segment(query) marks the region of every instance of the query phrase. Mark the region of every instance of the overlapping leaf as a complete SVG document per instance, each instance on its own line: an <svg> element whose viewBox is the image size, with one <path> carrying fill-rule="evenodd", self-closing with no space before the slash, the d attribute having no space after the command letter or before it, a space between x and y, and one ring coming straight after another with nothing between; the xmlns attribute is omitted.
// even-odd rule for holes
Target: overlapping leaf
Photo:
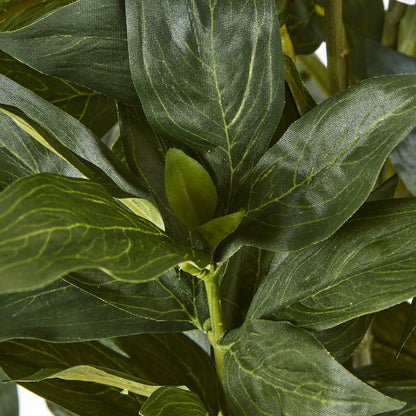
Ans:
<svg viewBox="0 0 416 416"><path fill-rule="evenodd" d="M192 392L196 393L212 415L217 415L219 399L219 385L214 366L209 356L193 341L183 334L145 334L129 337L124 337L114 340L115 344L131 358L140 369L142 377L158 385L179 386L183 385L188 387Z"/></svg>
<svg viewBox="0 0 416 416"><path fill-rule="evenodd" d="M55 344L30 340L15 340L0 343L0 365L10 379L21 379L29 377L43 369L64 370L78 365L103 366L124 373L128 377L140 377L139 370L132 361L123 355L117 353L97 342ZM124 416L132 414L137 414L145 397L135 394L120 394L120 388L101 385L97 383L52 379L38 382L21 383L24 387L73 412L85 416L97 416L107 414L118 416Z"/></svg>
<svg viewBox="0 0 416 416"><path fill-rule="evenodd" d="M178 322L169 322L169 315L164 323L148 319L144 319L126 312L92 296L65 282L60 280L37 290L12 294L0 295L0 341L18 338L32 338L55 342L74 342L120 336L131 335L143 332L179 331L188 329L191 325Z"/></svg>
<svg viewBox="0 0 416 416"><path fill-rule="evenodd" d="M132 83L129 66L124 8L122 2L115 0L79 0L66 6L55 9L29 25L15 31L0 33L0 49L28 65L42 72L77 83L128 103L137 104L138 100ZM34 55L33 50L39 51Z"/></svg>
<svg viewBox="0 0 416 416"><path fill-rule="evenodd" d="M236 0L225 2L210 1L204 2L182 0L178 1L126 0L126 8L129 51L133 81L139 95L148 120L157 129L180 143L186 144L195 150L202 152L217 185L226 211L230 196L242 179L258 160L270 141L282 111L284 95L281 47L276 7L274 0L251 0L247 2Z"/></svg>
<svg viewBox="0 0 416 416"><path fill-rule="evenodd" d="M234 203L234 212L246 208L246 217L235 233L222 248L223 254L231 253L244 244L275 250L295 250L325 239L335 232L361 205L367 197L388 154L416 126L416 74L381 77L365 81L324 101L292 125L280 140L264 155L241 188Z"/></svg>
<svg viewBox="0 0 416 416"><path fill-rule="evenodd" d="M144 403L140 413L144 416L209 416L209 413L197 395L193 393L184 391L177 388L169 387L162 387L150 396L148 400Z"/></svg>
<svg viewBox="0 0 416 416"><path fill-rule="evenodd" d="M249 315L253 317L268 317L280 320L288 320L310 329L323 329L330 328L353 318L387 308L398 303L402 302L416 294L416 283L414 277L416 265L416 198L366 203L359 212L333 236L325 241L302 250L278 255L272 269L255 295Z"/></svg>
<svg viewBox="0 0 416 416"><path fill-rule="evenodd" d="M64 277L66 281L88 293L101 299L105 302L136 316L154 321L192 321L199 327L198 313L196 309L201 309L197 306L197 302L206 303L206 297L203 289L204 284L200 279L170 270L148 282L137 283L117 281L110 276L98 270L85 270L79 273L71 273ZM207 319L207 315L202 319Z"/></svg>
<svg viewBox="0 0 416 416"><path fill-rule="evenodd" d="M16 385L12 383L3 384L3 380L7 380L7 377L2 371L0 367L0 408L3 416L19 416L19 405L17 392Z"/></svg>
<svg viewBox="0 0 416 416"><path fill-rule="evenodd" d="M84 126L66 113L30 91L4 76L0 75L0 113L4 113L28 133L32 136L32 141L37 141L55 153L67 163L72 164L86 176L101 182L105 182L108 187L112 187L112 192L121 196L125 196L126 192L138 196L147 196L138 183L136 178L132 174L114 155L109 149ZM23 137L18 140L25 142L28 137ZM28 144L30 152L33 146ZM34 159L38 158L35 153Z"/></svg>
<svg viewBox="0 0 416 416"><path fill-rule="evenodd" d="M66 81L40 73L25 65L8 55L0 51L0 73L1 73L55 105L74 117L90 129L98 136L102 136L113 126L117 119L115 103L114 99L99 93Z"/></svg>
<svg viewBox="0 0 416 416"><path fill-rule="evenodd" d="M367 64L369 75L374 76L385 74L416 73L416 59L400 53L390 48L385 47L375 42L369 42L367 45ZM416 128L391 152L390 157L395 167L409 190L416 196Z"/></svg>
<svg viewBox="0 0 416 416"><path fill-rule="evenodd" d="M320 416L326 414L334 416L356 415L360 414L369 416L403 407L404 403L393 400L377 392L354 377L330 356L316 339L309 332L285 322L275 322L260 320L255 320L247 323L240 329L229 332L221 343L226 350L224 366L224 385L229 405L233 416L256 416L260 414L274 416L290 416L307 415Z"/></svg>
<svg viewBox="0 0 416 416"><path fill-rule="evenodd" d="M0 194L0 292L11 292L38 288L71 271L81 270L85 268L98 268L121 280L145 281L157 276L180 262L191 261L204 268L209 262L208 256L183 246L176 245L158 228L148 221L129 213L121 208L102 187L88 181L68 178L47 174L42 174L29 177L16 182Z"/></svg>

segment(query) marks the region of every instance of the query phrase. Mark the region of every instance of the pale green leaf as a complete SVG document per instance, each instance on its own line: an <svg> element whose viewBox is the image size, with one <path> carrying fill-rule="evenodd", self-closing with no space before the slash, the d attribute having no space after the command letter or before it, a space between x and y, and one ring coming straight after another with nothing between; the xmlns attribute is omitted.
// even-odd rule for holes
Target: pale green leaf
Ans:
<svg viewBox="0 0 416 416"><path fill-rule="evenodd" d="M150 0L126 0L126 8L129 51L133 81L148 119L152 126L178 143L186 144L194 150L201 151L216 184L226 214L230 197L267 147L278 123L283 106L283 69L278 18L274 0L226 1L214 1L178 0L174 1Z"/></svg>
<svg viewBox="0 0 416 416"><path fill-rule="evenodd" d="M146 281L155 277L181 262L192 261L204 268L209 262L208 255L190 248L174 244L160 229L149 222L122 209L105 189L98 185L85 180L67 178L48 174L39 174L17 181L0 194L0 292L11 292L38 288L69 272L89 268L97 268L120 280Z"/></svg>
<svg viewBox="0 0 416 416"><path fill-rule="evenodd" d="M127 46L125 15L123 4L116 0L79 0L66 6L55 9L48 13L29 25L14 31L0 33L0 49L28 65L42 72L83 85L89 88L114 97L124 102L137 104L138 100L131 79ZM32 53L35 49L39 53Z"/></svg>
<svg viewBox="0 0 416 416"><path fill-rule="evenodd" d="M333 327L356 317L385 309L416 295L415 271L416 267L416 199L410 198L366 203L338 232L325 241L295 252L278 254L269 274L264 279L254 298L249 315L253 317L266 317L279 320L287 320L308 328L319 330Z"/></svg>
<svg viewBox="0 0 416 416"><path fill-rule="evenodd" d="M309 112L291 126L277 143L264 155L241 188L233 205L233 211L246 209L246 217L237 230L222 247L223 255L231 253L244 244L256 246L272 250L295 250L328 238L359 208L371 192L384 161L395 145L405 138L416 125L416 74L373 78L329 98Z"/></svg>
<svg viewBox="0 0 416 416"><path fill-rule="evenodd" d="M316 416L328 415L335 416L355 415L370 416L386 411L400 409L404 403L386 397L357 379L331 357L316 339L309 332L285 322L275 322L260 320L248 321L242 328L230 332L220 343L226 350L224 365L224 386L229 405L233 416L256 416L260 414L274 416L297 416L301 415Z"/></svg>
<svg viewBox="0 0 416 416"><path fill-rule="evenodd" d="M210 414L196 394L171 387L162 387L150 396L148 400L144 403L140 412L144 416L209 416Z"/></svg>

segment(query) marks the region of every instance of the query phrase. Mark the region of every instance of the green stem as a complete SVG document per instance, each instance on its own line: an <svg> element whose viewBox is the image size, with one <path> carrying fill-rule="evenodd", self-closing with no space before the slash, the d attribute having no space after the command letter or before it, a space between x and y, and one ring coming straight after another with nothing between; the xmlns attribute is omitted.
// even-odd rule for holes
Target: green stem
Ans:
<svg viewBox="0 0 416 416"><path fill-rule="evenodd" d="M346 88L346 63L344 47L344 39L342 13L342 0L326 0L325 5L325 20L326 36L328 69L330 90L332 95Z"/></svg>
<svg viewBox="0 0 416 416"><path fill-rule="evenodd" d="M406 11L407 6L406 5L395 0L390 0L389 8L385 15L384 26L383 24L382 44L389 47L396 48L400 21Z"/></svg>

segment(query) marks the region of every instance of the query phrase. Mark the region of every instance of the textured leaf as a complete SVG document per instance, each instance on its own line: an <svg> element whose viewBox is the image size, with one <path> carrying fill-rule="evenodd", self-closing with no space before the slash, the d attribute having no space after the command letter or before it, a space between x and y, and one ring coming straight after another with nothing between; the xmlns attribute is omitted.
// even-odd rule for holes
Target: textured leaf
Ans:
<svg viewBox="0 0 416 416"><path fill-rule="evenodd" d="M368 330L375 314L371 314L359 317L327 330L316 332L315 335L317 338L338 362L344 363L349 359L360 344Z"/></svg>
<svg viewBox="0 0 416 416"><path fill-rule="evenodd" d="M17 391L15 383L9 383L3 384L2 381L7 379L7 377L0 368L0 407L2 416L19 416L19 405Z"/></svg>
<svg viewBox="0 0 416 416"><path fill-rule="evenodd" d="M123 196L127 193L142 197L146 195L131 172L127 170L108 148L86 128L76 120L64 112L13 81L4 76L0 75L0 113L5 112L32 136L32 141L37 140L65 160L70 159L70 163L75 164L77 169L81 169L86 176L91 176L113 187L113 192L120 194L115 196Z"/></svg>
<svg viewBox="0 0 416 416"><path fill-rule="evenodd" d="M395 145L405 138L416 124L416 74L371 79L329 98L309 112L290 127L279 141L264 155L241 188L235 202L233 212L246 208L246 217L235 233L222 248L225 253L233 252L243 244L256 246L272 250L295 250L328 238L360 207L371 191L386 157Z"/></svg>
<svg viewBox="0 0 416 416"><path fill-rule="evenodd" d="M204 284L201 280L182 273L177 273L171 269L162 275L155 278L151 281L138 283L116 281L110 276L98 270L84 270L79 273L71 273L64 277L66 281L88 293L101 299L106 302L137 317L145 318L143 322L162 321L189 321L199 326L196 301L207 303L204 288ZM174 328L182 328L182 326L175 326ZM155 330L145 332L160 332ZM160 326L154 322L154 325Z"/></svg>
<svg viewBox="0 0 416 416"><path fill-rule="evenodd" d="M27 25L31 23L45 14L59 7L61 7L74 1L75 0L2 0L0 4L0 31L14 30Z"/></svg>
<svg viewBox="0 0 416 416"><path fill-rule="evenodd" d="M165 387L158 390L150 396L148 400L144 403L140 413L144 416L209 416L209 413L197 395L175 388L169 387Z"/></svg>
<svg viewBox="0 0 416 416"><path fill-rule="evenodd" d="M80 84L89 88L114 97L123 102L137 104L138 100L132 83L129 66L124 7L118 0L79 0L66 6L56 9L29 25L15 31L0 33L0 49L28 65L42 72ZM34 49L41 53L33 54Z"/></svg>
<svg viewBox="0 0 416 416"><path fill-rule="evenodd" d="M416 380L402 380L404 381L393 382L384 384L380 387L380 391L385 394L407 403L405 407L399 410L385 413L383 413L379 416L416 416Z"/></svg>
<svg viewBox="0 0 416 416"><path fill-rule="evenodd" d="M334 360L311 334L286 322L277 322L254 320L246 323L241 329L230 332L221 343L226 350L224 365L224 385L230 408L233 416L256 416L260 414L276 416L296 416L301 415L320 416L326 414L333 416L358 415L368 416L401 408L405 404L382 395L357 379Z"/></svg>
<svg viewBox="0 0 416 416"><path fill-rule="evenodd" d="M144 334L136 336L119 338L114 341L116 345L130 357L141 370L141 377L159 385L165 385L176 386L185 385L193 392L197 394L213 415L218 415L219 387L215 369L209 356L194 342L183 334L175 334Z"/></svg>
<svg viewBox="0 0 416 416"><path fill-rule="evenodd" d="M139 377L139 369L135 367L133 361L122 355L117 353L97 342L73 343L60 344L29 340L15 340L0 343L0 365L10 379L22 379L44 369L64 369L75 366L87 364L91 366L97 365L107 367L134 377ZM84 416L96 416L108 414L116 416L137 415L141 405L145 398L136 394L120 395L120 389L89 382L70 381L53 379L32 383L20 383L26 388L76 414Z"/></svg>
<svg viewBox="0 0 416 416"><path fill-rule="evenodd" d="M205 223L212 219L215 213L218 201L218 195L214 184L209 174L202 165L179 149L172 148L166 153L165 170L165 188L167 197L170 205L175 215L187 226L192 229Z"/></svg>
<svg viewBox="0 0 416 416"><path fill-rule="evenodd" d="M416 73L416 59L400 53L390 48L385 47L377 43L372 42L367 44L367 64L370 77L383 74ZM391 160L409 190L416 196L416 128L394 149L390 155Z"/></svg>
<svg viewBox="0 0 416 416"><path fill-rule="evenodd" d="M189 260L204 267L210 262L205 253L198 253L190 248L176 245L157 227L151 223L124 210L115 202L104 188L88 181L61 177L48 174L39 174L16 182L0 194L0 292L11 292L38 288L71 271L81 270L85 268L97 268L107 272L116 279L122 280L145 281L157 276L177 264Z"/></svg>
<svg viewBox="0 0 416 416"><path fill-rule="evenodd" d="M0 51L0 72L4 75L28 89L60 108L74 117L99 136L103 135L113 126L117 119L117 117L114 99L99 93L69 82L54 77L48 76L36 71L16 60L4 53Z"/></svg>
<svg viewBox="0 0 416 416"><path fill-rule="evenodd" d="M250 317L267 317L279 320L288 320L308 328L320 330L332 327L356 317L384 309L406 300L416 294L416 283L414 277L416 262L416 198L368 203L332 237L323 242L296 252L278 254L269 274L264 280L256 294L249 312Z"/></svg>
<svg viewBox="0 0 416 416"><path fill-rule="evenodd" d="M278 123L283 106L283 71L279 27L276 8L274 0L227 1L213 1L201 2L193 0L167 1L157 0L127 0L126 8L129 50L133 81L148 119L152 126L175 140L203 153L226 210L229 198L248 171L252 168L266 148Z"/></svg>
<svg viewBox="0 0 416 416"><path fill-rule="evenodd" d="M311 54L317 49L324 40L323 25L323 17L317 13L315 6L315 2L310 0L297 0L289 4L289 14L287 20L287 28L291 38L296 54Z"/></svg>
<svg viewBox="0 0 416 416"><path fill-rule="evenodd" d="M366 65L366 40L370 39L374 41L381 41L384 19L384 5L383 0L345 0L342 5L343 19L346 37L348 44L348 54L349 64L354 75L361 79L365 79L367 74Z"/></svg>
<svg viewBox="0 0 416 416"><path fill-rule="evenodd" d="M59 280L43 288L31 291L4 295L0 295L0 341L16 338L33 338L55 342L74 342L135 334L143 332L176 331L186 330L192 326L182 323L169 322L167 318L166 322L158 322L148 319L142 319L98 299L65 282Z"/></svg>

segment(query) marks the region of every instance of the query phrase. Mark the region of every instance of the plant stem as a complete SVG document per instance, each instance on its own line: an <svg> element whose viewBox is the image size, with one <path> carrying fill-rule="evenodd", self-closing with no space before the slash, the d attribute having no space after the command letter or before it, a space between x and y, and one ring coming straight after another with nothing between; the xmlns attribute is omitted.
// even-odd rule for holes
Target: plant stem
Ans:
<svg viewBox="0 0 416 416"><path fill-rule="evenodd" d="M210 315L211 323L211 327L207 334L214 352L214 356L216 369L219 380L222 382L223 362L225 352L217 344L218 339L225 334L220 292L218 278L219 278L220 268L217 269L205 276L204 279L207 295Z"/></svg>
<svg viewBox="0 0 416 416"><path fill-rule="evenodd" d="M389 8L385 15L382 38L382 44L389 47L394 48L396 47L398 35L399 25L401 20L403 16L406 11L407 6L406 5L395 0L390 0Z"/></svg>
<svg viewBox="0 0 416 416"><path fill-rule="evenodd" d="M326 33L327 55L329 80L331 95L341 91L346 88L346 63L344 49L344 39L342 13L342 0L326 0L325 5L325 23Z"/></svg>

